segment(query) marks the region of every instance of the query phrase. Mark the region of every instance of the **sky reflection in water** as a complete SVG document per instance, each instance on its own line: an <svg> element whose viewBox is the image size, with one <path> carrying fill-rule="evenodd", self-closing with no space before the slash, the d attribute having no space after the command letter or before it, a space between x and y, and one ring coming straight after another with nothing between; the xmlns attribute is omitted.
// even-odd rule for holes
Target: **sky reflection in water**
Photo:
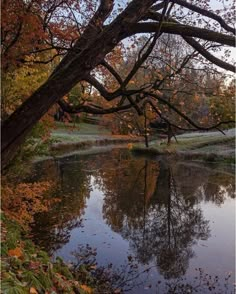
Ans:
<svg viewBox="0 0 236 294"><path fill-rule="evenodd" d="M199 273L195 268L203 268L204 272L210 275L218 275L223 281L228 272L234 272L235 209L234 202L234 174L200 164L192 163L168 162L166 158L147 159L143 157L133 157L127 150L115 149L110 152L93 155L74 156L54 161L45 161L35 165L35 175L32 180L53 179L57 184L53 194L61 200L49 212L38 214L33 229L35 242L41 245L53 256L60 256L66 261L77 262L76 254L88 244L97 251L96 259L99 266L105 266L112 263L115 268L123 267L127 270L130 261L135 262L135 268L137 272L142 272L149 268L151 270L128 283L129 293L156 293L157 289L163 293L167 290L163 285L169 282L174 283L184 278L184 282L198 284L194 278ZM231 278L228 290L233 291Z"/></svg>

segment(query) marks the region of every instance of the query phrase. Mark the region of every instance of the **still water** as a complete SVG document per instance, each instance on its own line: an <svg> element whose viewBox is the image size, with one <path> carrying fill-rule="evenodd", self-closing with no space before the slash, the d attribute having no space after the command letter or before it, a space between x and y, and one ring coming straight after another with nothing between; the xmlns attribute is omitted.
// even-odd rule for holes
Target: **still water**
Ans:
<svg viewBox="0 0 236 294"><path fill-rule="evenodd" d="M54 204L50 211L38 214L33 229L34 241L50 253L53 258L59 256L69 263L79 264L81 256L85 259L86 253L91 252L96 260L91 261L94 267L110 267L121 276L115 283L117 288L122 288L130 293L234 293L233 287L235 272L235 184L233 171L227 170L214 166L191 162L168 161L165 157L144 158L132 156L127 149L114 149L108 152L86 155L75 155L59 159L35 163L32 180L50 180L55 182L55 188L52 195L60 200Z"/></svg>

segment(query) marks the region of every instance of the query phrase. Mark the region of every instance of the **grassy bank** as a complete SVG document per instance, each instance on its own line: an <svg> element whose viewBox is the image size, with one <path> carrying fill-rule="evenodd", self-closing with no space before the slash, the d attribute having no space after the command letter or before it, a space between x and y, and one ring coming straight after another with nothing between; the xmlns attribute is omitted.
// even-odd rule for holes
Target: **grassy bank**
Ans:
<svg viewBox="0 0 236 294"><path fill-rule="evenodd" d="M64 124L66 123L55 122L56 128L51 131L49 136L44 140L38 138L34 138L30 137L28 139L20 151L17 158L14 161L15 163L20 164L31 161L32 158L37 160L47 158L53 156L59 156L63 154L78 151L82 151L86 149L91 149L91 147L110 146L110 145L125 144L139 142L143 141L142 137L133 136L125 135L113 135L109 129L103 126L92 124L86 123L74 124L70 123Z"/></svg>
<svg viewBox="0 0 236 294"><path fill-rule="evenodd" d="M59 257L53 262L50 258L47 253L41 250L31 242L28 236L28 232L23 229L18 223L9 219L2 212L1 217L1 270L2 274L1 281L1 293L8 294L29 294L46 293L50 294L65 293L71 294L101 293L113 293L113 291L118 291L115 293L121 293L117 290L113 289L107 277L96 270L96 266L88 263L82 263L77 267L66 265Z"/></svg>
<svg viewBox="0 0 236 294"><path fill-rule="evenodd" d="M96 140L96 139L106 137L111 135L111 131L107 128L103 126L85 123L76 124L66 123L68 124L57 122L55 124L56 128L51 132L51 139L58 142L69 142L67 143L80 142L86 140Z"/></svg>
<svg viewBox="0 0 236 294"><path fill-rule="evenodd" d="M95 145L122 144L120 143L137 142L143 139L139 137L133 137L126 135L112 135L110 130L105 127L97 125L82 123L75 126L75 128L71 125L65 125L57 122L57 129L51 132L51 138L54 142L51 146L51 150L55 151L56 150L73 149L81 149Z"/></svg>
<svg viewBox="0 0 236 294"><path fill-rule="evenodd" d="M177 142L173 140L171 144L167 145L165 141L154 141L150 142L149 148L145 148L142 144L135 144L132 149L133 152L138 153L157 155L168 155L174 157L190 160L218 161L223 161L231 163L234 163L235 159L235 137L234 132L231 130L224 135L218 132L204 133L193 133L177 136Z"/></svg>

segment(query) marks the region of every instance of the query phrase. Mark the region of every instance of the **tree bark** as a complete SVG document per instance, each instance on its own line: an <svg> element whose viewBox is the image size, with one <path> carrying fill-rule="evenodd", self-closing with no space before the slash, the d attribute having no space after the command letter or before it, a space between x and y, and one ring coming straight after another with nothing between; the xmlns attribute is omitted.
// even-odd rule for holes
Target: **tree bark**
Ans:
<svg viewBox="0 0 236 294"><path fill-rule="evenodd" d="M170 145L171 143L171 139L173 134L171 128L170 124L168 124L168 128L167 133L168 136L167 145Z"/></svg>
<svg viewBox="0 0 236 294"><path fill-rule="evenodd" d="M144 130L145 144L146 148L150 147L149 146L148 138L147 127L147 120L146 111L146 107L145 105L144 114Z"/></svg>

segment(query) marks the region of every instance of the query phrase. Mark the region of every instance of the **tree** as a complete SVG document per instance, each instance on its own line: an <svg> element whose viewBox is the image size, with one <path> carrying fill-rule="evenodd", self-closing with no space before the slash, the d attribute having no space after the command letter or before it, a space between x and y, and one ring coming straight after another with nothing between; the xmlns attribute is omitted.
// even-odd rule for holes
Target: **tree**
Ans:
<svg viewBox="0 0 236 294"><path fill-rule="evenodd" d="M231 14L232 4L221 18L219 13L211 12L208 1L198 1L195 5L182 0L157 1L153 0L133 0L125 8L121 7L114 8L115 1L109 0L101 0L100 4L96 11L92 1L85 1L85 12L82 7L75 6L74 1L45 1L41 0L37 11L46 35L44 41L45 49L52 48L57 49L59 54L67 49L67 53L46 81L8 118L2 124L2 167L6 166L35 124L48 110L56 101L66 111L71 113L82 112L98 113L102 114L120 111L133 107L141 115L145 103L152 104L153 99L163 102L184 118L193 128L199 127L174 107L170 105L164 94L157 90L153 91L153 88L129 90L126 86L152 51L160 35L164 33L179 35L200 54L209 61L229 71L234 71L233 65L214 56L209 48L209 43L218 46L234 46L234 40L235 30L232 25L227 25L226 20L230 24L234 21ZM151 35L150 41L138 55L135 64L124 80L120 76L106 61L106 56L112 53L115 47L123 40L141 33ZM108 102L117 99L120 103L114 107L102 109L88 105L80 105L76 107L69 105L62 98L82 79L93 85ZM99 65L105 66L117 80L119 87L114 91L110 93L96 77L94 70ZM68 21L66 28L60 20L61 14L57 12L72 8L67 17L70 21L74 16L73 28L70 32L71 40L63 39L72 23ZM81 17L85 14L87 18L79 28L80 20L76 19L75 8ZM202 26L206 18L213 21L206 27ZM29 0L29 7L35 7L36 3ZM188 16L183 19L183 12L187 8ZM133 95L142 93L136 102ZM205 40L205 44L197 41L195 37ZM77 36L72 35L77 27ZM191 17L192 13L196 13L197 17ZM219 27L224 33L218 32ZM49 39L50 46L46 47ZM128 102L123 104L123 99ZM65 40L63 48L63 40Z"/></svg>
<svg viewBox="0 0 236 294"><path fill-rule="evenodd" d="M228 85L223 85L218 93L212 93L212 95L209 95L209 105L212 116L216 122L223 121L232 120L235 116L235 81L233 78ZM215 81L219 86L220 82L220 81L216 79Z"/></svg>

